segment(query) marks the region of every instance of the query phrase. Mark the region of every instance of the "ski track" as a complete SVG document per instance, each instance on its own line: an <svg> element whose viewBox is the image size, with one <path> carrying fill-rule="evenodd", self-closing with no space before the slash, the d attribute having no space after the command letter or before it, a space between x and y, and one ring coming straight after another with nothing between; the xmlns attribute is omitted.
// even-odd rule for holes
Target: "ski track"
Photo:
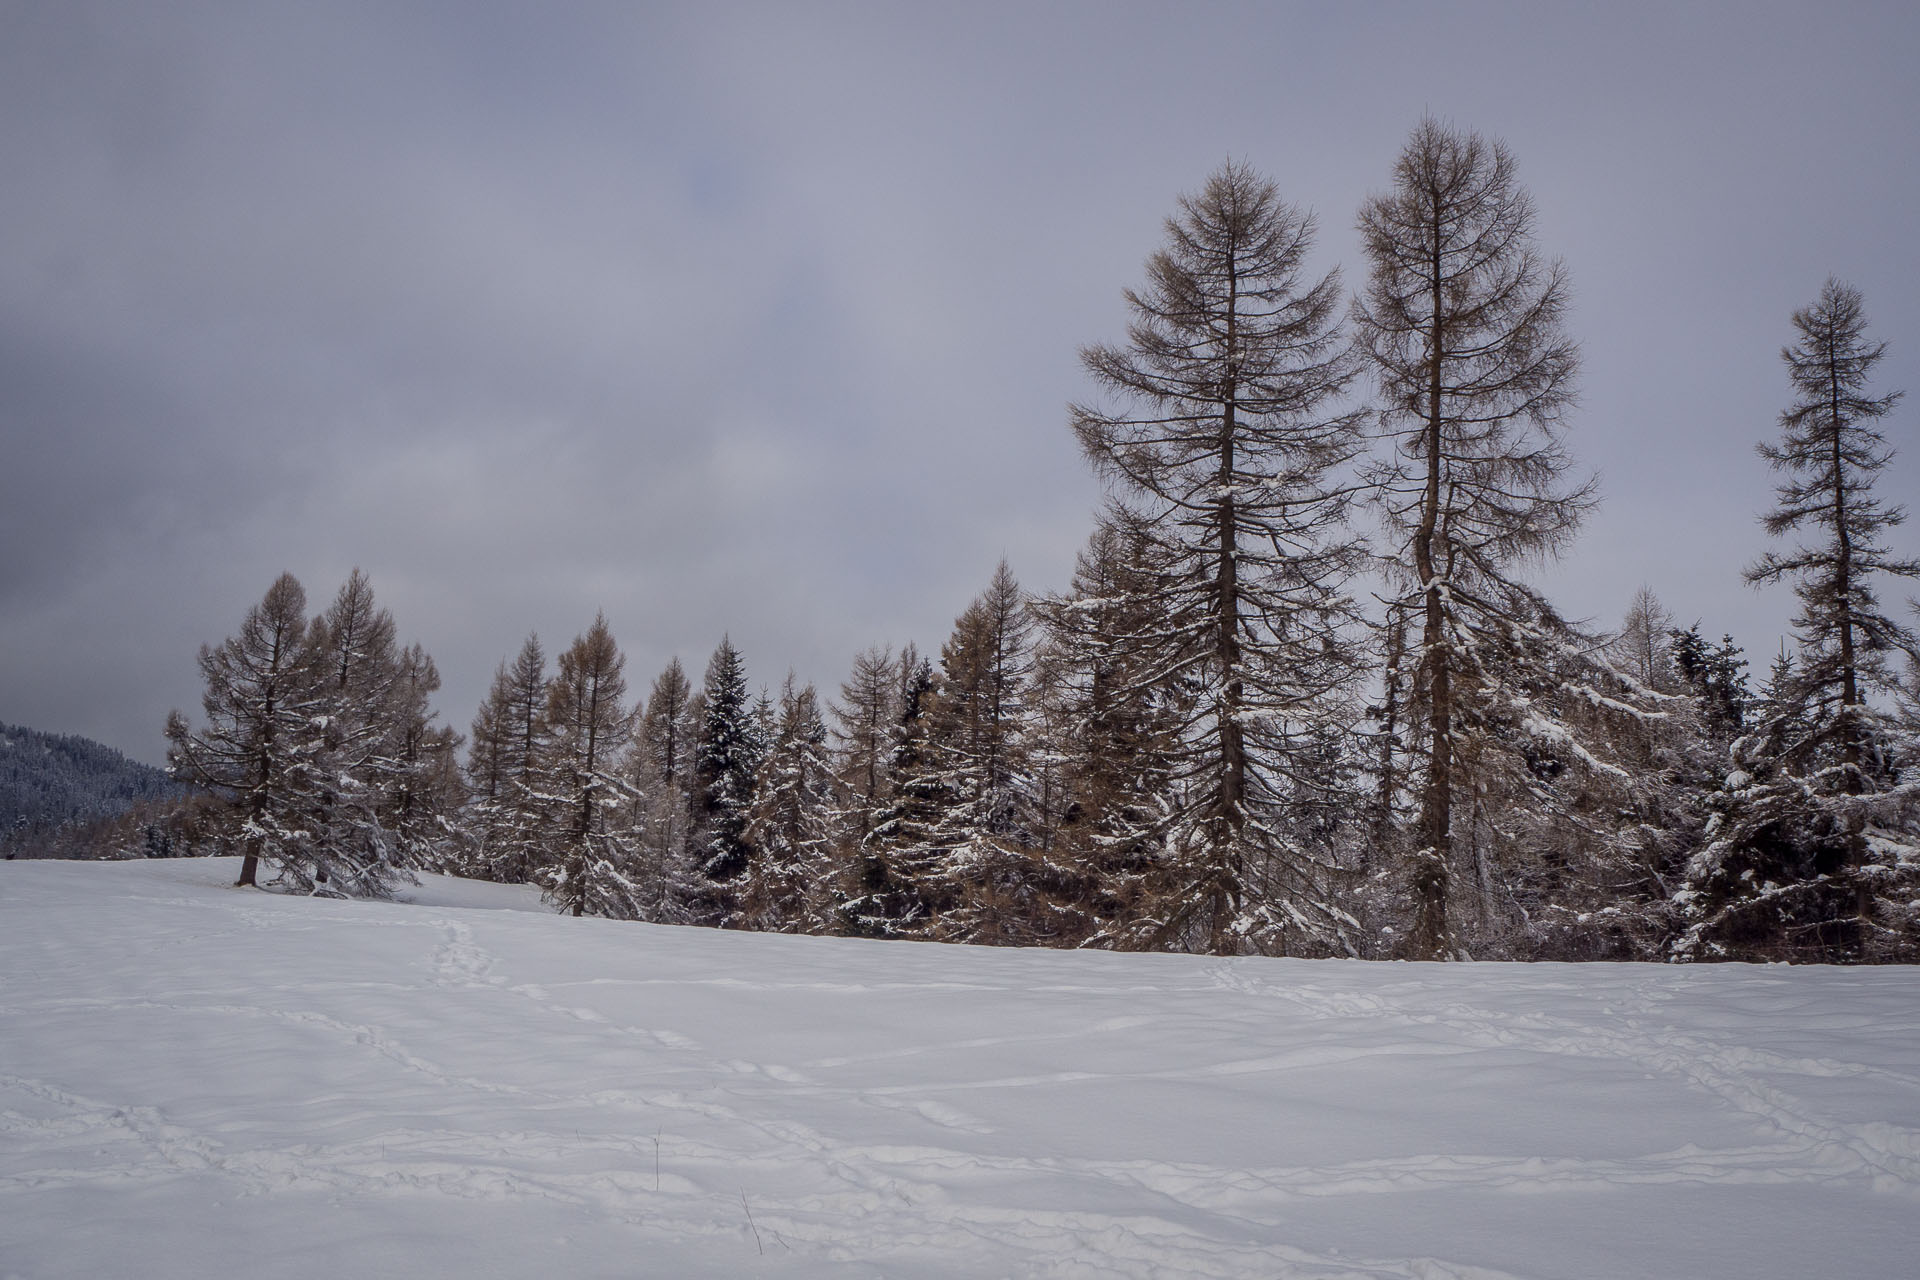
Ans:
<svg viewBox="0 0 1920 1280"><path fill-rule="evenodd" d="M1055 1071L854 1087L827 1082L820 1073L1015 1048L1031 1051L1099 1035L1150 1034L1154 1018L1124 1015L1044 1034L972 1037L783 1064L717 1056L684 1032L623 1021L557 990L600 986L627 993L658 987L855 994L1006 990L993 983L762 983L724 977L518 982L460 914L421 911L403 920L385 906L336 912L350 926L404 927L430 939L413 964L418 980L289 983L267 987L276 1004L234 1001L231 988L174 991L175 998L25 997L24 984L0 985L8 1021L150 1012L219 1021L276 1023L319 1034L348 1054L368 1054L442 1092L445 1128L379 1124L377 1106L352 1117L364 1131L338 1141L245 1145L244 1133L199 1130L165 1108L95 1097L0 1067L0 1194L213 1177L238 1196L422 1194L464 1200L537 1200L584 1207L639 1230L740 1245L751 1228L757 1248L849 1263L937 1254L989 1258L1006 1274L1058 1277L1392 1277L1407 1280L1515 1280L1509 1274L1435 1257L1349 1258L1302 1249L1273 1239L1272 1214L1287 1203L1463 1190L1548 1195L1636 1186L1855 1186L1920 1200L1920 1131L1887 1121L1840 1123L1779 1082L1781 1078L1857 1079L1920 1099L1920 1075L1840 1059L1794 1056L1685 1033L1655 1015L1673 993L1666 971L1618 993L1626 1008L1604 1025L1435 997L1431 984L1355 991L1269 979L1258 961L1211 962L1199 988L1248 1006L1247 1018L1387 1023L1437 1034L1397 1047L1341 1049L1322 1044L1185 1068L1135 1072ZM1104 1080L1194 1081L1329 1066L1397 1051L1447 1056L1490 1048L1624 1063L1677 1081L1761 1126L1767 1140L1709 1151L1689 1146L1622 1159L1515 1157L1449 1151L1327 1164L1246 1168L1168 1161L1049 1157L992 1148L1008 1135L951 1101L955 1096ZM647 1054L645 1088L551 1087L460 1070L409 1048L408 1037L376 1017L356 1022L325 1009L370 996L396 1018L436 992L531 1006L540 1020ZM862 1142L785 1115L793 1098L822 1100L830 1115L889 1112L894 1131L925 1134L927 1143ZM283 904L176 896L157 905L220 914L246 932L289 928ZM1135 1206L1120 1212L1022 1203L1023 1187L1081 1188L1072 1200ZM552 1129L483 1126L509 1102L516 1120L551 1114ZM168 940L180 946L218 942L217 929ZM1107 989L1061 984L1045 991L1110 995Z"/></svg>

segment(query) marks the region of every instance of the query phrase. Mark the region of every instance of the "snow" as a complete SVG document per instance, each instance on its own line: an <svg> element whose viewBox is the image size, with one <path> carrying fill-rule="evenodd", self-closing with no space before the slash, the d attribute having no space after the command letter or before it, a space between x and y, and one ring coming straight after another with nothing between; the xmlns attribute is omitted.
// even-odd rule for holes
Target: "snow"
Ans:
<svg viewBox="0 0 1920 1280"><path fill-rule="evenodd" d="M229 860L0 864L0 1277L828 1277L1632 1277L1821 1277L1910 1275L1920 1220L1920 974L1911 969L1383 964L1015 951L721 933L552 916L530 890L429 877L398 904L237 891Z"/></svg>

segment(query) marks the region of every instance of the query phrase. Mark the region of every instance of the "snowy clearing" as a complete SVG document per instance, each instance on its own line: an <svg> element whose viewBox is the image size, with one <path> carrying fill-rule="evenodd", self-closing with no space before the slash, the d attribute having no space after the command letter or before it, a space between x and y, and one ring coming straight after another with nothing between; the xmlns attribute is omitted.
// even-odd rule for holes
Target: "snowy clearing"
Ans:
<svg viewBox="0 0 1920 1280"><path fill-rule="evenodd" d="M0 864L0 1277L614 1276L1487 1277L1822 1277L1910 1275L1920 1237L1920 971L1706 967L1406 965L1015 951L736 934L553 917L528 890L428 877L410 904L330 901L231 889L231 860Z"/></svg>

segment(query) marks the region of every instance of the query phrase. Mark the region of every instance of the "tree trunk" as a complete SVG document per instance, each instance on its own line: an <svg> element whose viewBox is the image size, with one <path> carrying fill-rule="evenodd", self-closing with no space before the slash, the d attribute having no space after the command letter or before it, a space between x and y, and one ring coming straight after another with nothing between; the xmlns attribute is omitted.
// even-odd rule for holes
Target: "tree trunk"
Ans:
<svg viewBox="0 0 1920 1280"><path fill-rule="evenodd" d="M1236 465L1237 375L1232 366L1237 344L1237 272L1228 266L1229 296L1226 313L1229 368L1222 390L1218 522L1219 556L1216 586L1216 640L1224 687L1219 726L1221 755L1220 806L1213 844L1215 887L1208 951L1220 955L1225 942L1223 919L1240 908L1240 872L1247 764L1241 719L1245 688L1240 674L1238 555L1237 546L1238 523L1233 486Z"/></svg>
<svg viewBox="0 0 1920 1280"><path fill-rule="evenodd" d="M1836 545L1836 603L1840 626L1842 749L1845 768L1844 793L1857 797L1865 791L1858 711L1860 700L1857 681L1857 662L1851 604L1852 550L1845 507L1844 462L1841 441L1840 377L1834 354L1835 337L1829 330L1828 347L1834 510ZM1863 816L1855 811L1847 817L1845 869L1853 878L1861 945L1865 945L1866 923L1872 911L1872 892L1859 873L1867 858Z"/></svg>
<svg viewBox="0 0 1920 1280"><path fill-rule="evenodd" d="M1428 674L1429 723L1428 764L1418 826L1419 849L1414 854L1412 885L1416 905L1411 950L1414 959L1441 959L1447 954L1449 872L1451 848L1452 693L1446 641L1445 610L1433 552L1440 514L1442 447L1441 380L1443 297L1442 293L1441 230L1436 215L1433 233L1431 337L1429 343L1429 382L1427 390L1426 476L1421 521L1413 542L1415 564L1424 591L1423 662Z"/></svg>

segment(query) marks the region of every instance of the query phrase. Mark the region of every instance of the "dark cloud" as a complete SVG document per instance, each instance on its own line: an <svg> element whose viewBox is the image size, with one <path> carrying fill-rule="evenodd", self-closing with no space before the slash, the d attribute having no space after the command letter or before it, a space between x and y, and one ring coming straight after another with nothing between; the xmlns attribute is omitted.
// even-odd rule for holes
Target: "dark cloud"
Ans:
<svg viewBox="0 0 1920 1280"><path fill-rule="evenodd" d="M1542 578L1572 611L1612 619L1644 580L1682 617L1770 651L1790 602L1739 587L1771 483L1750 445L1768 434L1787 391L1776 360L1789 316L1832 271L1861 286L1889 356L1884 385L1920 387L1911 141L1920 22L1902 6L1610 6L1589 16L1524 6L1410 7L913 6L73 5L0 8L0 659L0 718L90 734L152 760L166 708L195 704L194 647L225 635L282 568L323 601L356 563L445 673L444 715L463 726L498 660L531 628L559 646L605 608L642 684L674 652L696 670L725 630L769 683L788 667L830 686L858 647L912 638L931 648L1003 553L1030 586L1062 586L1097 496L1063 424L1082 344L1120 335L1122 302L1176 197L1229 155L1255 164L1321 217L1321 260L1361 280L1351 216L1424 110L1506 138L1539 202L1541 242L1571 268L1587 365L1574 448L1605 475L1606 503L1577 550ZM1892 496L1917 488L1909 420Z"/></svg>

